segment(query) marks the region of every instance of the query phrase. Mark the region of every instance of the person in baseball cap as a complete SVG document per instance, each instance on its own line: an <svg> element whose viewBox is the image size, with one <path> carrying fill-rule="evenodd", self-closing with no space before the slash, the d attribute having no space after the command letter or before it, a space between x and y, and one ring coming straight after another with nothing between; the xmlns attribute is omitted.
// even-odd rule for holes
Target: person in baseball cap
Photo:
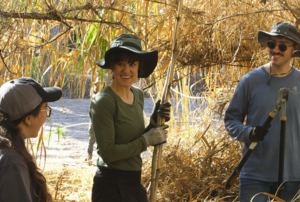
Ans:
<svg viewBox="0 0 300 202"><path fill-rule="evenodd" d="M249 148L252 142L257 142L257 145L251 154L241 171L240 176L240 202L250 202L255 195L254 201L268 201L268 196L261 194L257 196L257 193L264 192L274 194L279 188L278 178L279 174L279 159L281 122L280 115L275 116L272 122L272 126L264 126L264 122L274 107L278 99L278 93L281 88L285 88L294 89L289 93L286 111L286 136L285 140L284 183L282 187L281 196L284 201L291 201L300 189L300 173L299 171L300 159L299 145L300 141L300 110L299 106L300 98L298 91L300 88L300 71L293 66L291 60L295 57L299 57L300 35L294 25L288 22L277 22L272 27L270 32L259 30L257 39L260 44L268 49L269 62L248 73L242 77L237 87L230 104L225 114L225 127L232 138L244 143L243 148L243 156ZM246 118L246 125L243 124Z"/></svg>
<svg viewBox="0 0 300 202"><path fill-rule="evenodd" d="M3 84L0 89L0 194L0 201L52 201L51 196L47 189L46 180L42 173L37 167L34 157L30 154L25 144L25 139L37 137L40 129L45 121L51 114L51 109L48 105L48 102L53 102L59 100L62 95L61 89L57 87L43 87L32 78L17 78Z"/></svg>

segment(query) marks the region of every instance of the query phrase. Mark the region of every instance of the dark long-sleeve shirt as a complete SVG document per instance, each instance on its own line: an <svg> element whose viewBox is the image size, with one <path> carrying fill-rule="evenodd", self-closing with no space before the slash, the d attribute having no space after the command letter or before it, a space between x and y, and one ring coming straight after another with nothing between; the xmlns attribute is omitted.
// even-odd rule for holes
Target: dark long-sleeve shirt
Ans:
<svg viewBox="0 0 300 202"><path fill-rule="evenodd" d="M0 202L32 202L36 201L36 197L34 195L33 188L29 174L28 168L25 160L20 154L13 150L9 149L0 149Z"/></svg>
<svg viewBox="0 0 300 202"><path fill-rule="evenodd" d="M143 111L144 100L143 93L141 90L135 87L130 87L134 95L134 103L131 105L126 103L116 94L113 91L108 85L93 98L90 109L90 115L95 133L97 144L97 151L99 155L97 163L98 167L104 167L117 170L139 171L142 167L142 161L140 154L148 148L145 140L142 136L145 128L144 124Z"/></svg>

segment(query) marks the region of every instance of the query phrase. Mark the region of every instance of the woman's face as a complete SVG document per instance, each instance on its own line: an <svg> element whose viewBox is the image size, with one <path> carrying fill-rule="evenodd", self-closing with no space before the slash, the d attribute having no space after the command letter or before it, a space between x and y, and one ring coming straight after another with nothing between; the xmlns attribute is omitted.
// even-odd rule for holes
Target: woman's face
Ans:
<svg viewBox="0 0 300 202"><path fill-rule="evenodd" d="M131 87L132 84L137 80L138 76L139 61L136 61L132 63L131 64L126 61L122 61L118 63L117 63L112 70L114 77L113 83L118 86L121 87Z"/></svg>
<svg viewBox="0 0 300 202"><path fill-rule="evenodd" d="M47 107L47 103L42 103L41 106L40 110L37 116L29 115L29 116L25 118L25 122L28 130L28 132L23 134L26 136L22 138L24 139L27 138L34 138L38 136L40 129L43 125L46 120L47 116L47 112L48 108Z"/></svg>

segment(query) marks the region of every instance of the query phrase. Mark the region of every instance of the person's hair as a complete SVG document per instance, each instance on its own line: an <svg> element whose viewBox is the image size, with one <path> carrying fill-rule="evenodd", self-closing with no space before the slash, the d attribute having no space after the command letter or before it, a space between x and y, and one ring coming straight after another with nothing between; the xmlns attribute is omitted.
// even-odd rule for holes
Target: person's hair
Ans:
<svg viewBox="0 0 300 202"><path fill-rule="evenodd" d="M0 131L0 148L5 148L12 149L19 153L19 154L23 156L27 164L29 170L29 174L33 185L34 193L36 196L38 202L52 202L52 197L48 191L46 183L46 179L37 166L35 160L35 158L31 155L26 147L24 139L22 138L20 129L17 126L23 121L24 121L27 116L31 115L35 117L39 114L42 104L42 103L32 111L21 118L12 122L5 113L1 112L0 125L1 130Z"/></svg>
<svg viewBox="0 0 300 202"><path fill-rule="evenodd" d="M143 73L142 68L144 61L144 56L125 49L116 49L110 54L107 61L106 61L109 68L113 70L113 69L115 65L116 64L123 61L126 61L131 64L132 63L138 61L139 61L139 63L138 74L142 75Z"/></svg>

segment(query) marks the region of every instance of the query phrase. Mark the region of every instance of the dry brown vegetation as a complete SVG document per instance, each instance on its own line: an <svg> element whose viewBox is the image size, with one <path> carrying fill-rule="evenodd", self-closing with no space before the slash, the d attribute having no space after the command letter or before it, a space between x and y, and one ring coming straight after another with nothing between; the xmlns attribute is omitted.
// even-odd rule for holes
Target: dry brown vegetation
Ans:
<svg viewBox="0 0 300 202"><path fill-rule="evenodd" d="M244 74L269 61L264 48L256 40L258 30L269 31L273 23L280 21L287 21L295 24L299 15L299 0L184 0L177 45L179 54L176 64L175 81L172 88L173 110L179 110L179 105L183 111L176 121L174 115L171 119L168 144L164 146L162 167L158 191L158 201L238 201L238 183L229 191L225 190L224 185L234 166L240 161L241 144L231 140L224 128L222 120L224 111L231 98L237 83ZM64 0L60 1L48 0L44 1L36 0L2 0L0 4L0 84L10 79L23 76L30 76L47 85L67 86L73 94L80 97L84 95L86 81L90 75L93 81L97 74L102 78L105 71L97 69L94 61L102 58L110 43L117 35L126 32L133 33L142 37L144 49L148 50L159 49L159 63L155 72L149 79L139 81L137 85L144 89L155 99L160 97L170 56L177 5L176 0L98 0L82 1ZM78 168L66 168L62 171L58 168L45 173L52 188L54 197L58 201L90 201L90 195L93 173L89 170ZM150 181L151 153L144 163L142 181L147 189ZM192 111L189 104L196 103L198 108ZM294 59L294 65L298 66L298 61Z"/></svg>

